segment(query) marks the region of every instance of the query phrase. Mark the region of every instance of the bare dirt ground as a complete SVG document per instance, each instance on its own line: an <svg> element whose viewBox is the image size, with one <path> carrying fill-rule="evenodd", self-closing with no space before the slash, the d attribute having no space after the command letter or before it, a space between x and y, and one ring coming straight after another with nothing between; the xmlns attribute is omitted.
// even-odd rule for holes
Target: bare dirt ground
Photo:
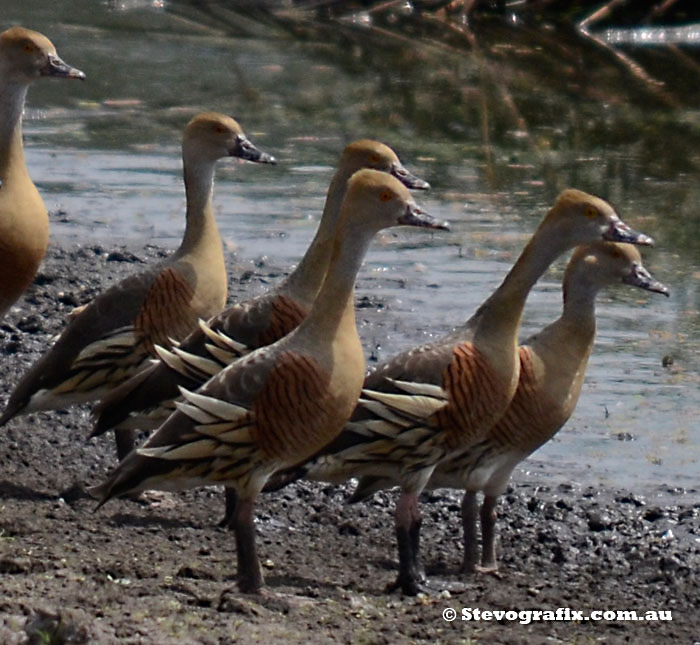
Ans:
<svg viewBox="0 0 700 645"><path fill-rule="evenodd" d="M391 492L377 495L368 503L346 506L348 489L300 482L261 500L258 512L258 544L266 575L267 591L262 597L244 596L235 589L235 546L232 533L216 526L222 512L221 492L211 488L162 497L149 504L118 500L93 513L96 504L83 493L84 486L99 482L115 462L111 436L86 441L90 426L87 408L36 414L14 420L0 431L0 643L151 643L511 643L694 643L700 641L699 579L700 551L700 501L697 491L665 488L645 493L584 488L576 484L555 484L544 469L526 480L518 476L499 507L501 575L481 575L463 579L455 573L462 558L458 491L437 491L424 496L423 553L429 577L463 585L465 589L410 598L384 592L396 573ZM53 249L29 295L0 323L1 399L61 328L66 313L112 283L163 254L157 249L86 249ZM461 620L462 609L500 611L555 610L560 607L588 613L597 610L671 611L672 621L587 620L565 621ZM276 271L250 265L233 270L232 297L260 288L260 278L274 280ZM373 313L384 303L363 301L363 334L374 324ZM457 611L457 620L444 621L443 612L450 607ZM390 324L400 324L400 311L395 311Z"/></svg>

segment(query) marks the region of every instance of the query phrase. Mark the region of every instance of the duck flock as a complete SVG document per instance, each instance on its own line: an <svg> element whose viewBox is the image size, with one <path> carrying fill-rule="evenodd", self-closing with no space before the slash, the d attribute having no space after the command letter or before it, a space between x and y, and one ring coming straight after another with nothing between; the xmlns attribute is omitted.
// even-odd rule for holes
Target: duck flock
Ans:
<svg viewBox="0 0 700 645"><path fill-rule="evenodd" d="M255 546L254 504L261 492L278 489L302 477L332 483L359 480L351 501L361 500L384 488L401 487L394 515L400 573L390 588L414 595L430 585L420 565L420 494L426 487L463 489L462 516L464 531L463 573L496 570L495 508L515 466L550 439L565 424L576 406L595 335L595 298L603 287L624 284L667 295L669 290L646 271L637 247L654 243L651 238L628 227L607 201L572 188L561 192L501 284L466 321L438 340L404 350L367 373L355 319L353 284L374 234L390 226L414 226L448 231L448 225L422 211L410 191L428 189L428 184L408 171L391 148L378 141L358 140L344 148L331 182L317 233L295 270L268 292L226 308L227 271L212 206L213 180L217 160L232 156L263 165L276 161L252 143L236 120L215 112L196 114L184 128L182 151L186 200L186 227L181 246L163 262L124 280L73 312L56 342L16 383L0 419L0 426L23 414L95 401L93 436L113 430L119 463L103 482L89 490L102 504L117 496L134 496L148 489L172 490L209 485L225 486L225 523L235 532L239 591L259 594L264 582ZM0 36L0 319L32 282L50 241L47 211L25 165L20 120L29 84L42 77L85 79L85 74L61 60L49 39L34 31L14 26ZM574 249L563 278L562 316L519 345L518 337L523 310L530 289L560 255ZM137 438L143 429L152 433L140 446Z"/></svg>

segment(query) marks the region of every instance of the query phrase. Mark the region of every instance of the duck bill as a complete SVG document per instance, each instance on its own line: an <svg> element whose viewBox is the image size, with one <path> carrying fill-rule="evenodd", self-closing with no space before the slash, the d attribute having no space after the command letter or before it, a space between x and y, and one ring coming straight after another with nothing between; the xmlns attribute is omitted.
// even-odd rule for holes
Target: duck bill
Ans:
<svg viewBox="0 0 700 645"><path fill-rule="evenodd" d="M608 241L628 243L638 245L646 245L650 246L654 244L653 238L642 233L633 230L628 225L618 218L615 218L610 224L608 228L603 233L603 239Z"/></svg>
<svg viewBox="0 0 700 645"><path fill-rule="evenodd" d="M245 135L239 135L236 139L235 145L233 147L229 152L230 156L235 156L251 162L270 164L276 164L276 160L273 156L261 151L254 145L250 141Z"/></svg>
<svg viewBox="0 0 700 645"><path fill-rule="evenodd" d="M645 290L662 294L668 297L670 294L669 289L662 283L653 278L653 276L642 266L638 264L635 264L633 269L628 275L623 278L623 282L629 285L641 288Z"/></svg>
<svg viewBox="0 0 700 645"><path fill-rule="evenodd" d="M430 184L426 181L419 178L410 172L399 162L394 162L391 167L390 174L391 174L398 179L409 189L422 190L426 190L430 188Z"/></svg>
<svg viewBox="0 0 700 645"><path fill-rule="evenodd" d="M397 220L398 224L444 230L449 230L449 224L445 221L438 220L424 211L414 203L409 203L404 212Z"/></svg>
<svg viewBox="0 0 700 645"><path fill-rule="evenodd" d="M81 80L85 80L86 76L82 71L65 63L61 58L54 54L48 54L48 62L42 71L42 75L63 78L73 78Z"/></svg>

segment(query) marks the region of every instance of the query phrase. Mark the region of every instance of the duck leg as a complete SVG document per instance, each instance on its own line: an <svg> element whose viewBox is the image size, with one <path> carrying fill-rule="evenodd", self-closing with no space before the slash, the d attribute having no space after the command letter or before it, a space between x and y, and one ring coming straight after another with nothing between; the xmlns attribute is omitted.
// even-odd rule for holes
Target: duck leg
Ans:
<svg viewBox="0 0 700 645"><path fill-rule="evenodd" d="M416 513L409 529L409 536L411 547L412 565L420 581L424 581L426 577L420 559L420 531L422 524L422 519L416 507Z"/></svg>
<svg viewBox="0 0 700 645"><path fill-rule="evenodd" d="M255 540L255 531L253 514L254 508L254 499L239 498L236 507L233 522L236 540L238 569L237 579L240 591L244 593L259 593L263 584L262 572L257 555Z"/></svg>
<svg viewBox="0 0 700 645"><path fill-rule="evenodd" d="M120 462L132 451L136 443L136 430L132 429L114 428L117 457ZM136 501L144 499L144 494L141 492L127 494L126 498Z"/></svg>
<svg viewBox="0 0 700 645"><path fill-rule="evenodd" d="M227 487L225 489L225 513L223 519L217 524L221 528L228 528L231 530L235 530L235 515L238 501L238 497L235 489Z"/></svg>
<svg viewBox="0 0 700 645"><path fill-rule="evenodd" d="M136 442L136 432L134 429L114 428L117 456L120 461L124 459L131 451L134 447Z"/></svg>
<svg viewBox="0 0 700 645"><path fill-rule="evenodd" d="M399 573L395 582L388 588L389 592L399 588L407 595L417 595L421 590L422 576L418 567L418 553L414 551L419 542L420 517L418 507L418 494L411 492L402 492L396 506L395 517L395 525L399 559Z"/></svg>
<svg viewBox="0 0 700 645"><path fill-rule="evenodd" d="M482 536L482 554L480 571L485 572L492 572L496 571L498 567L496 557L495 541L496 539L496 513L495 509L497 502L497 497L485 495L480 511L480 516Z"/></svg>
<svg viewBox="0 0 700 645"><path fill-rule="evenodd" d="M475 492L467 490L463 496L462 505L463 543L464 552L462 564L460 568L460 573L466 574L470 574L475 572L479 557L477 535L477 510L478 506Z"/></svg>

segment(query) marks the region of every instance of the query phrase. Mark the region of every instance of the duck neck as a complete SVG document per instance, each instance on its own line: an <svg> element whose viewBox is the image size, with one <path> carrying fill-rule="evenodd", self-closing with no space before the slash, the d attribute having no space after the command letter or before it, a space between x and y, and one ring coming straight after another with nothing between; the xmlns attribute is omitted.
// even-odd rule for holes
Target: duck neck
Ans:
<svg viewBox="0 0 700 645"><path fill-rule="evenodd" d="M539 437L537 445L532 446L533 450L551 436L555 430L563 424L573 411L578 399L585 375L587 363L593 348L596 328L595 315L595 298L598 288L588 282L572 284L564 283L564 306L562 314L557 320L536 334L528 343L534 353L539 356L544 365L541 387L547 391L543 395L549 402L548 407L553 420L552 432L545 437Z"/></svg>
<svg viewBox="0 0 700 645"><path fill-rule="evenodd" d="M6 83L0 86L0 179L3 184L10 183L16 175L28 176L25 161L22 138L22 113L28 87L26 84Z"/></svg>
<svg viewBox="0 0 700 645"><path fill-rule="evenodd" d="M596 329L595 312L595 299L600 287L586 280L568 281L564 283L563 296L563 311L560 320L563 326L567 328L567 336L572 339L576 339L585 344L592 344Z"/></svg>
<svg viewBox="0 0 700 645"><path fill-rule="evenodd" d="M517 345L517 336L527 297L531 289L551 264L568 246L563 246L561 238L550 235L534 234L499 287L478 309L468 324L474 331L475 341L481 336L487 337L497 344L507 342L512 345Z"/></svg>
<svg viewBox="0 0 700 645"><path fill-rule="evenodd" d="M203 249L209 249L211 244L215 244L220 247L220 239L214 214L212 201L214 178L215 162L204 162L200 161L196 163L183 159L186 200L186 226L184 236L178 252L179 255L194 254Z"/></svg>
<svg viewBox="0 0 700 645"><path fill-rule="evenodd" d="M312 309L304 324L323 338L333 338L341 331L357 335L355 323L354 288L356 277L375 231L369 232L363 227L349 225L340 231L333 244L328 270Z"/></svg>
<svg viewBox="0 0 700 645"><path fill-rule="evenodd" d="M334 176L329 187L322 216L316 233L309 247L297 266L281 287L281 291L299 303L311 307L323 283L330 261L335 233L349 174L339 169Z"/></svg>

